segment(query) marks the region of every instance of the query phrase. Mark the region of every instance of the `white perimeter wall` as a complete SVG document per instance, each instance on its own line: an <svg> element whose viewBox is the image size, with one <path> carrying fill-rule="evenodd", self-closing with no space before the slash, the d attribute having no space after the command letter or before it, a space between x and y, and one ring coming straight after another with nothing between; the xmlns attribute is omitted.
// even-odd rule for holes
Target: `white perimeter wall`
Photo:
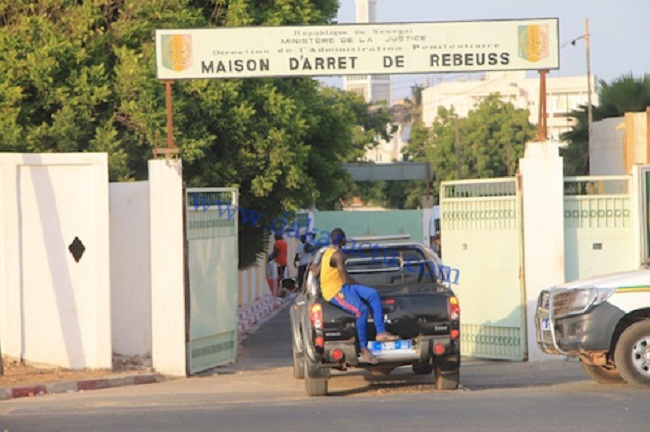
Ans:
<svg viewBox="0 0 650 432"><path fill-rule="evenodd" d="M18 154L0 154L0 311L1 319L0 336L3 354L35 363L45 363L70 368L111 368L111 350L108 211L108 170L106 154ZM69 249L75 238L80 240L85 250L79 261L75 260Z"/></svg>
<svg viewBox="0 0 650 432"><path fill-rule="evenodd" d="M111 288L112 341L114 353L127 356L146 355L151 353L151 320L152 316L151 305L151 260L149 200L149 182L130 182L128 183L111 183L109 187L110 195L110 236Z"/></svg>

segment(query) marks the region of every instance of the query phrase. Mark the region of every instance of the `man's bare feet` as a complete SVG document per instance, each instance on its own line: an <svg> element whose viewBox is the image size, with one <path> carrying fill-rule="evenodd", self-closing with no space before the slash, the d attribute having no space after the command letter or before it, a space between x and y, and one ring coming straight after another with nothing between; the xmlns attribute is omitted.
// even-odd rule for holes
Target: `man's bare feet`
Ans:
<svg viewBox="0 0 650 432"><path fill-rule="evenodd" d="M359 351L361 352L360 353L358 359L361 363L377 364L379 361L375 355L368 349L364 348Z"/></svg>

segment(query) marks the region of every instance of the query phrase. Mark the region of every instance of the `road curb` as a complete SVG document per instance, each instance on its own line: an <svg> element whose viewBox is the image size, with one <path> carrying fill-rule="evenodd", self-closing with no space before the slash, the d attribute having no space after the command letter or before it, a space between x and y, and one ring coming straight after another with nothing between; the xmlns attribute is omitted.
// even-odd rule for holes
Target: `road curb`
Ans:
<svg viewBox="0 0 650 432"><path fill-rule="evenodd" d="M166 379L163 375L155 373L151 374L129 375L87 380L66 381L42 384L36 384L27 386L5 387L0 387L0 400L12 399L23 397L31 397L49 394L76 392L133 385L146 384L160 382Z"/></svg>

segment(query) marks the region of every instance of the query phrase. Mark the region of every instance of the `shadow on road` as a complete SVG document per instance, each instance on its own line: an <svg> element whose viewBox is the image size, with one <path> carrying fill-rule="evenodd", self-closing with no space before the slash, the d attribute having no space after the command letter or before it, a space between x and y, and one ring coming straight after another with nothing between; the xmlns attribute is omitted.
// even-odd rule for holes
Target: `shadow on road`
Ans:
<svg viewBox="0 0 650 432"><path fill-rule="evenodd" d="M578 362L561 360L535 363L463 358L461 368L461 388L468 390L477 390L547 386L584 381L589 382ZM237 363L220 372L231 370L239 372L277 369L278 374L287 374L286 379L294 380L291 370L292 366L291 337L289 308L292 301L288 301L277 313L261 325L256 332L248 336L241 342ZM374 375L364 370L353 369L346 372L333 371L329 386L331 395L338 396L369 393L400 391L435 391L433 375L417 376L412 374L410 367L403 367L395 370L389 375Z"/></svg>

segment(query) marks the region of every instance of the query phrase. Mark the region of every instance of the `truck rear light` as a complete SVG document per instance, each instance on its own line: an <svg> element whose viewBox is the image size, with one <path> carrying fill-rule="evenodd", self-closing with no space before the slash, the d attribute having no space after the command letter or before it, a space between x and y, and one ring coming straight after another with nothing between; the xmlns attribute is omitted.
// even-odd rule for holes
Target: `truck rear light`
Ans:
<svg viewBox="0 0 650 432"><path fill-rule="evenodd" d="M332 357L335 361L339 361L343 359L344 354L342 350L340 349L334 349L332 352Z"/></svg>
<svg viewBox="0 0 650 432"><path fill-rule="evenodd" d="M313 328L319 330L323 329L322 310L322 306L319 304L313 304L310 309L310 320Z"/></svg>
<svg viewBox="0 0 650 432"><path fill-rule="evenodd" d="M459 320L460 316L460 308L458 298L452 295L449 299L449 316L451 321L455 321Z"/></svg>
<svg viewBox="0 0 650 432"><path fill-rule="evenodd" d="M433 347L434 354L439 355L443 354L445 351L445 347L441 344L435 344L434 349Z"/></svg>
<svg viewBox="0 0 650 432"><path fill-rule="evenodd" d="M323 348L324 346L324 337L320 336L314 338L314 342L315 346L319 348Z"/></svg>
<svg viewBox="0 0 650 432"><path fill-rule="evenodd" d="M382 299L381 303L384 305L394 305L395 303L395 299L393 298L390 298L386 299Z"/></svg>
<svg viewBox="0 0 650 432"><path fill-rule="evenodd" d="M458 339L460 335L460 331L456 329L455 330L451 330L450 335L451 339L454 340Z"/></svg>

